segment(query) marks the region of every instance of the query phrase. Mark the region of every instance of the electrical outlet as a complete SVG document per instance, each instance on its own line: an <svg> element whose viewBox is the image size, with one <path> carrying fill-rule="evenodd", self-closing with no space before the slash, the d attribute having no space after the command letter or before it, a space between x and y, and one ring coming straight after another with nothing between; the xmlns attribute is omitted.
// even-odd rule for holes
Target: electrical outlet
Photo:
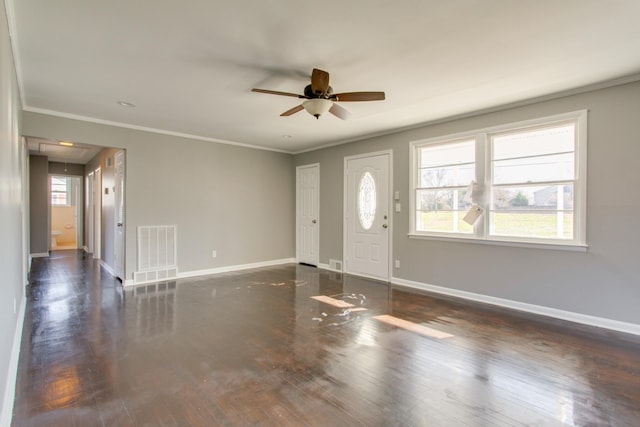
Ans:
<svg viewBox="0 0 640 427"><path fill-rule="evenodd" d="M395 262L395 268L399 269L400 267L400 260L396 259Z"/></svg>
<svg viewBox="0 0 640 427"><path fill-rule="evenodd" d="M218 251L214 250L212 252L212 258L216 258L217 256L217 252Z"/></svg>

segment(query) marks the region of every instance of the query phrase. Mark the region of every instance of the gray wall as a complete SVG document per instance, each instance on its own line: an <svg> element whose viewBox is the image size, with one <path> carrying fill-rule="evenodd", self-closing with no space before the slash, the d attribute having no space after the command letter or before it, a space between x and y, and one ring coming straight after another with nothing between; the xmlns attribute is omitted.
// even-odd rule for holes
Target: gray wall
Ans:
<svg viewBox="0 0 640 427"><path fill-rule="evenodd" d="M328 263L329 258L342 259L342 224L343 162L345 156L387 149L393 149L393 189L401 194L402 212L393 214L393 258L401 260L401 268L392 270L394 277L417 282L636 324L640 324L640 266L637 245L640 240L640 228L637 223L640 206L640 167L636 164L640 158L640 84L638 82L443 123L297 155L294 160L295 166L319 162L321 174L320 224L332 224L332 227L320 227L320 262ZM588 142L587 253L483 245L479 244L409 239L409 142L417 140L557 114L588 108Z"/></svg>
<svg viewBox="0 0 640 427"><path fill-rule="evenodd" d="M50 204L49 197L48 157L44 156L29 156L29 187L30 209L30 254L39 254L48 253L50 240L49 213Z"/></svg>
<svg viewBox="0 0 640 427"><path fill-rule="evenodd" d="M10 365L14 336L21 320L15 307L20 307L24 298L25 273L23 267L23 257L29 249L23 247L23 218L29 214L22 209L28 203L24 198L23 170L26 166L23 154L23 147L20 141L21 127L20 119L21 111L17 82L14 69L4 7L0 7L0 103L1 107L0 122L0 218L1 229L0 260L0 357L0 402L3 402L1 423L10 420L12 408L5 406L7 393L13 393L13 385L12 376L16 367Z"/></svg>
<svg viewBox="0 0 640 427"><path fill-rule="evenodd" d="M65 163L57 162L49 162L49 173L51 174L71 176L84 176L85 165L81 164Z"/></svg>
<svg viewBox="0 0 640 427"><path fill-rule="evenodd" d="M295 257L295 173L291 155L97 124L24 111L24 134L96 145L126 149L126 278L131 279L136 267L136 227L140 225L157 225L176 224L178 228L178 267L181 272L194 271ZM218 258L211 258L211 250L217 250Z"/></svg>

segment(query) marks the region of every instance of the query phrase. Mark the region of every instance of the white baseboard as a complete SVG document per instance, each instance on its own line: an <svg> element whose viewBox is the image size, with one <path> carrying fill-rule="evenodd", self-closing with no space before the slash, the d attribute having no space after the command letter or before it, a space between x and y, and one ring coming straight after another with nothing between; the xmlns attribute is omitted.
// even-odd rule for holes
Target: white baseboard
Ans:
<svg viewBox="0 0 640 427"><path fill-rule="evenodd" d="M335 272L342 273L342 271L340 270L334 269L329 266L329 264L318 263L318 268L319 268L330 271Z"/></svg>
<svg viewBox="0 0 640 427"><path fill-rule="evenodd" d="M221 267L209 269L181 272L178 274L178 278L186 278L207 275L215 274L238 271L256 268L267 267L285 264L294 263L296 262L295 258L286 258L288 259L283 259L261 262Z"/></svg>
<svg viewBox="0 0 640 427"><path fill-rule="evenodd" d="M12 419L18 369L19 356L20 352L22 335L25 317L26 301L26 296L23 296L19 311L18 310L16 329L15 328L9 366L8 369L7 381L5 385L4 396L0 421L0 427L10 427Z"/></svg>
<svg viewBox="0 0 640 427"><path fill-rule="evenodd" d="M209 269L187 271L178 273L177 279L189 278L223 273L239 271L250 269L294 263L296 262L296 258L285 258L287 259L282 259L246 264L221 267ZM126 287L135 286L133 279L126 279L123 284ZM164 279L159 281L174 280L176 279Z"/></svg>
<svg viewBox="0 0 640 427"><path fill-rule="evenodd" d="M588 315L556 309L548 307L536 305L479 294L412 281L393 277L391 283L422 290L488 304L521 311L578 323L607 329L636 335L640 335L640 324L629 323Z"/></svg>
<svg viewBox="0 0 640 427"><path fill-rule="evenodd" d="M30 254L30 256L32 259L35 258L45 257L49 257L49 253L47 252L43 253L34 253Z"/></svg>
<svg viewBox="0 0 640 427"><path fill-rule="evenodd" d="M103 269L104 268L107 272L113 276L116 276L115 271L106 263L102 259L98 261Z"/></svg>
<svg viewBox="0 0 640 427"><path fill-rule="evenodd" d="M344 271L340 269L333 268L328 264L319 263L318 266L318 268L338 273L344 273Z"/></svg>

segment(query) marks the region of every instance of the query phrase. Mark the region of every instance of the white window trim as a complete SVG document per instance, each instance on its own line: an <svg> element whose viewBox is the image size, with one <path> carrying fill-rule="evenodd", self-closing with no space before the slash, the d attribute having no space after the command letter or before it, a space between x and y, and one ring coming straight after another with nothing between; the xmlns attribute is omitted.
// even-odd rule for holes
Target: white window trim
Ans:
<svg viewBox="0 0 640 427"><path fill-rule="evenodd" d="M588 109L570 112L485 128L410 142L410 228L409 237L415 239L423 239L441 241L476 243L494 245L577 251L585 251L588 247L586 242L587 154L587 121ZM574 238L570 241L562 239L545 239L507 236L503 237L488 235L489 225L489 216L486 212L481 219L475 226L473 234L416 231L416 205L415 194L419 184L417 172L419 168L418 161L417 148L425 145L446 143L467 138L476 139L476 173L481 175L490 173L487 168L491 161L490 134L519 130L537 126L550 125L574 120L576 124L575 166L574 217ZM476 176L477 181L486 183L486 176Z"/></svg>

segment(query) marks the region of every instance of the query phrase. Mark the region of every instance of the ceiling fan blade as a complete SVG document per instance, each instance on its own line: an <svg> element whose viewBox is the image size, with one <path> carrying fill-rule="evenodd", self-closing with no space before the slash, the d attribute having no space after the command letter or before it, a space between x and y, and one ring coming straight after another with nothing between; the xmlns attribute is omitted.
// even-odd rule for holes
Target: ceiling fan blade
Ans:
<svg viewBox="0 0 640 427"><path fill-rule="evenodd" d="M294 114L304 109L303 105L301 104L288 110L281 114L280 116L289 116Z"/></svg>
<svg viewBox="0 0 640 427"><path fill-rule="evenodd" d="M330 96L330 99L341 102L369 101L384 100L385 98L385 92L349 92L345 93L334 94Z"/></svg>
<svg viewBox="0 0 640 427"><path fill-rule="evenodd" d="M347 110L341 106L334 102L332 106L329 110L330 113L343 120L345 120L351 117L351 113Z"/></svg>
<svg viewBox="0 0 640 427"><path fill-rule="evenodd" d="M329 85L329 73L325 71L318 69L313 68L311 79L311 84L312 90L314 94L323 95L327 92Z"/></svg>
<svg viewBox="0 0 640 427"><path fill-rule="evenodd" d="M254 88L251 91L253 92L269 94L285 96L300 98L307 98L306 96L302 95L285 92L271 90Z"/></svg>

